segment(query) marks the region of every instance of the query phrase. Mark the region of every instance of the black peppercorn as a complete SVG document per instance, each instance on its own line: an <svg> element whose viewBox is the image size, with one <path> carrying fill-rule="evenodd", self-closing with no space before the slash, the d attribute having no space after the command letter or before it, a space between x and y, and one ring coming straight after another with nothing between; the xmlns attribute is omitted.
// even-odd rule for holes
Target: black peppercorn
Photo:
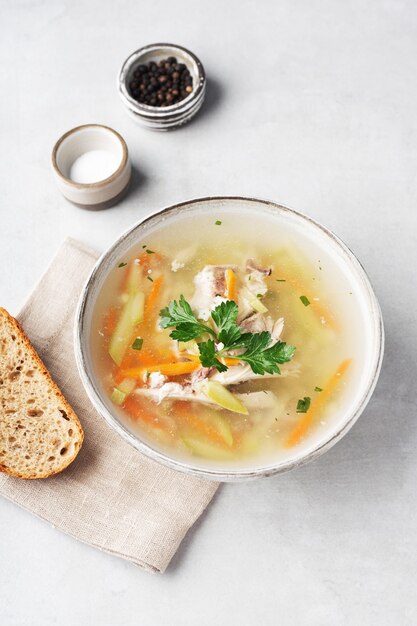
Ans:
<svg viewBox="0 0 417 626"><path fill-rule="evenodd" d="M166 59L162 59L157 63L153 61L146 64L140 64L134 69L132 79L129 85L129 90L130 94L136 101L151 106L162 107L169 106L178 102L189 96L193 89L193 79L186 65L178 62L177 58L173 57L169 57Z"/></svg>

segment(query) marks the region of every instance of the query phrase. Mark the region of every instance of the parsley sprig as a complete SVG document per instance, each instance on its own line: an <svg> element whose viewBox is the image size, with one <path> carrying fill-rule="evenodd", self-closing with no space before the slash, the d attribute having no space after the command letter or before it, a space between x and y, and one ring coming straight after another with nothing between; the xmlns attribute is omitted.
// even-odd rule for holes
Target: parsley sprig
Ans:
<svg viewBox="0 0 417 626"><path fill-rule="evenodd" d="M207 332L216 337L216 334L212 328L200 322L195 316L189 304L182 294L178 302L174 300L170 302L168 306L160 311L160 325L163 329L174 327L176 328L170 333L170 337L178 341L187 342L200 336Z"/></svg>
<svg viewBox="0 0 417 626"><path fill-rule="evenodd" d="M248 364L254 373L261 375L266 373L275 374L280 374L279 365L291 360L295 351L295 347L279 341L272 345L272 338L270 333L266 331L257 333L243 332L237 324L238 310L237 304L233 301L222 302L211 312L212 325L205 324L197 319L186 299L181 295L178 301L171 301L168 306L160 311L160 327L165 328L174 328L170 334L171 338L184 342L199 338L204 339L198 343L200 362L205 367L214 367L220 372L225 372L228 368L220 359L226 356ZM241 354L229 353L239 349L245 349ZM206 335L211 335L207 340Z"/></svg>

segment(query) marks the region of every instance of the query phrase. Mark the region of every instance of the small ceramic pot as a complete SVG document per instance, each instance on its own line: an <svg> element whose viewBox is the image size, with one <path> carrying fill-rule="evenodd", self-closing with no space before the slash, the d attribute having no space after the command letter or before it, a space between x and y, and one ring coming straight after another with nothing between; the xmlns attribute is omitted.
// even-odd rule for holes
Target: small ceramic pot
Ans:
<svg viewBox="0 0 417 626"><path fill-rule="evenodd" d="M118 91L123 103L131 117L140 124L153 130L169 130L188 122L199 110L205 98L206 84L205 72L202 64L194 54L185 48L171 44L154 44L140 48L129 56L123 64L118 77ZM186 65L193 79L193 90L186 98L175 104L165 107L156 107L137 102L130 94L129 85L133 77L133 73L138 65L152 61L157 62L170 56L173 56Z"/></svg>
<svg viewBox="0 0 417 626"><path fill-rule="evenodd" d="M52 151L52 166L58 188L67 200L80 207L92 210L104 209L117 203L122 197L126 191L130 180L131 170L127 146L121 135L111 128L98 124L88 124L71 129L59 138ZM114 165L114 171L103 179L92 182L77 182L70 177L71 169L75 162L83 155L92 151L108 152Z"/></svg>

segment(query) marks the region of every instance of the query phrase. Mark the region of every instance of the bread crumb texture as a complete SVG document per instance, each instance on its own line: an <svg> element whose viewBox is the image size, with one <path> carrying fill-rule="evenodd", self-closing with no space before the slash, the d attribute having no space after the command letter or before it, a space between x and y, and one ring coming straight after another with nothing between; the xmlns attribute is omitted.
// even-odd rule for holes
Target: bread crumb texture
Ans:
<svg viewBox="0 0 417 626"><path fill-rule="evenodd" d="M6 310L0 308L0 470L16 477L28 479L45 478L63 470L74 460L80 449L83 441L83 431L77 416L65 399L18 323Z"/></svg>

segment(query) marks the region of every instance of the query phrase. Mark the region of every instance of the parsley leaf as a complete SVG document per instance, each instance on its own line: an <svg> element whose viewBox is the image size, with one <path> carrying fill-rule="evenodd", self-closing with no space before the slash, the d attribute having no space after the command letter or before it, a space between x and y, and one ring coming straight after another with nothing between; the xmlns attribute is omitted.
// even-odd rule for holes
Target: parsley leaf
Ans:
<svg viewBox="0 0 417 626"><path fill-rule="evenodd" d="M225 371L229 368L219 361L216 356L216 350L214 340L210 339L205 342L199 342L198 346L200 354L200 361L204 367L215 367L220 373Z"/></svg>
<svg viewBox="0 0 417 626"><path fill-rule="evenodd" d="M311 402L311 398L309 397L305 397L303 398L298 400L296 411L298 413L306 413L310 407Z"/></svg>
<svg viewBox="0 0 417 626"><path fill-rule="evenodd" d="M211 316L217 327L218 327L219 333L223 330L226 329L235 324L238 316L238 307L236 303L232 300L228 300L218 305L212 312Z"/></svg>
<svg viewBox="0 0 417 626"><path fill-rule="evenodd" d="M275 373L280 374L280 369L277 364L287 363L291 359L295 351L295 347L279 341L272 346L268 348L268 346L271 342L271 336L269 332L264 331L260 333L252 334L247 344L247 350L241 355L239 355L239 359L249 364L253 372L260 375L267 373L273 374Z"/></svg>
<svg viewBox="0 0 417 626"><path fill-rule="evenodd" d="M139 337L137 337L134 341L131 347L135 350L141 350L141 349L143 345L143 338Z"/></svg>
<svg viewBox="0 0 417 626"><path fill-rule="evenodd" d="M168 306L160 311L160 324L161 328L170 328L175 327L173 331L170 333L170 337L177 340L185 342L194 339L207 332L215 336L214 332L211 328L200 322L195 316L189 304L185 299L183 295L180 295L179 302L175 301L170 302Z"/></svg>
<svg viewBox="0 0 417 626"><path fill-rule="evenodd" d="M233 301L229 300L224 302L223 302L213 310L211 316L218 329L218 341L224 345L223 351L239 348L245 346L252 333L246 333L242 334L241 330L236 322L238 315L238 305Z"/></svg>
<svg viewBox="0 0 417 626"><path fill-rule="evenodd" d="M300 298L301 301L306 307L310 305L310 301L309 300L305 295L301 295Z"/></svg>
<svg viewBox="0 0 417 626"><path fill-rule="evenodd" d="M241 342L242 334L240 328L236 325L234 325L220 331L218 335L219 341L224 344L224 350L241 347Z"/></svg>
<svg viewBox="0 0 417 626"><path fill-rule="evenodd" d="M212 319L217 328L217 332L196 318L189 304L181 294L179 301L171 301L168 306L160 311L160 327L165 328L174 328L170 334L171 338L181 341L188 341L209 333L213 338L198 343L201 364L205 367L213 367L222 373L228 369L219 359L232 350L245 349L241 354L231 353L236 360L249 364L253 372L260 375L267 373L274 374L280 374L280 369L278 365L290 361L294 354L295 347L280 341L271 346L272 338L270 333L266 331L258 333L243 332L237 324L238 312L238 305L233 301L225 301L218 305L211 313Z"/></svg>
<svg viewBox="0 0 417 626"><path fill-rule="evenodd" d="M121 262L118 266L118 268L121 268L127 266L127 263L125 262Z"/></svg>

